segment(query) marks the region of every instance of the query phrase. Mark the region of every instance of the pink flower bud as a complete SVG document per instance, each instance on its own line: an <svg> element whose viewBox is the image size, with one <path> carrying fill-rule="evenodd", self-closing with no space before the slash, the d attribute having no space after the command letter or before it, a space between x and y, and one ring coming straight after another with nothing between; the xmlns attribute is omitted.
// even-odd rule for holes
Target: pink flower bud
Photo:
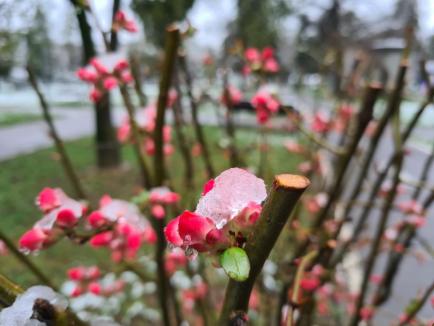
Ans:
<svg viewBox="0 0 434 326"><path fill-rule="evenodd" d="M101 285L97 282L90 282L88 286L88 291L96 295L100 295L101 293Z"/></svg>
<svg viewBox="0 0 434 326"><path fill-rule="evenodd" d="M278 72L280 68L278 62L273 58L269 59L267 59L264 64L264 70L267 72L274 73Z"/></svg>
<svg viewBox="0 0 434 326"><path fill-rule="evenodd" d="M77 223L78 219L75 215L73 211L70 209L63 209L57 214L56 221L57 225L63 228L70 228L74 226Z"/></svg>
<svg viewBox="0 0 434 326"><path fill-rule="evenodd" d="M320 281L318 278L314 277L305 277L300 281L300 285L302 289L306 291L311 292L317 289L320 285Z"/></svg>
<svg viewBox="0 0 434 326"><path fill-rule="evenodd" d="M95 103L100 101L103 95L101 91L93 87L89 95L90 100Z"/></svg>
<svg viewBox="0 0 434 326"><path fill-rule="evenodd" d="M262 51L261 56L263 60L271 59L274 58L274 49L271 47L265 47Z"/></svg>
<svg viewBox="0 0 434 326"><path fill-rule="evenodd" d="M85 68L81 68L77 70L76 74L79 79L86 82L90 83L94 83L96 82L98 78L98 74L94 71Z"/></svg>
<svg viewBox="0 0 434 326"><path fill-rule="evenodd" d="M114 69L115 71L119 71L119 72L124 70L128 68L129 66L129 65L128 61L124 59L120 59L115 65Z"/></svg>
<svg viewBox="0 0 434 326"><path fill-rule="evenodd" d="M83 288L82 290L81 286L77 285L73 290L70 295L72 297L77 297L83 294Z"/></svg>
<svg viewBox="0 0 434 326"><path fill-rule="evenodd" d="M46 213L55 208L59 207L61 204L60 199L56 190L57 189L49 188L44 188L38 195L37 200L36 198L36 203L42 211Z"/></svg>
<svg viewBox="0 0 434 326"><path fill-rule="evenodd" d="M260 54L258 50L259 49L253 48L247 48L244 54L246 60L250 62L260 61Z"/></svg>
<svg viewBox="0 0 434 326"><path fill-rule="evenodd" d="M103 86L106 90L110 90L114 89L117 85L117 79L114 77L106 77L103 82Z"/></svg>
<svg viewBox="0 0 434 326"><path fill-rule="evenodd" d="M48 238L47 236L41 229L37 228L34 228L30 230L23 234L19 240L19 245L20 249L23 249L33 251L39 250L43 247L44 241Z"/></svg>
<svg viewBox="0 0 434 326"><path fill-rule="evenodd" d="M160 205L153 205L151 209L151 213L154 217L158 219L162 219L164 218L166 213L165 212L164 207Z"/></svg>
<svg viewBox="0 0 434 326"><path fill-rule="evenodd" d="M141 244L141 236L139 233L135 232L134 232L127 237L127 241L126 245L128 250L136 251L140 248Z"/></svg>
<svg viewBox="0 0 434 326"><path fill-rule="evenodd" d="M102 75L106 75L109 73L108 70L102 63L99 59L95 58L92 58L89 63L93 66L98 73Z"/></svg>
<svg viewBox="0 0 434 326"><path fill-rule="evenodd" d="M129 84L133 82L134 80L134 79L131 73L127 71L125 72L123 72L121 76L122 81L126 84Z"/></svg>
<svg viewBox="0 0 434 326"><path fill-rule="evenodd" d="M88 268L86 272L86 277L89 279L96 279L100 277L101 273L98 267L96 266L92 266Z"/></svg>
<svg viewBox="0 0 434 326"><path fill-rule="evenodd" d="M360 311L360 316L364 321L368 321L372 319L374 315L374 311L373 307L369 306L364 306Z"/></svg>
<svg viewBox="0 0 434 326"><path fill-rule="evenodd" d="M67 274L69 279L75 281L82 281L86 276L86 272L84 267L80 266L79 267L75 267L68 269Z"/></svg>
<svg viewBox="0 0 434 326"><path fill-rule="evenodd" d="M103 226L107 221L100 211L93 211L87 218L87 219L89 223L92 228L99 228Z"/></svg>
<svg viewBox="0 0 434 326"><path fill-rule="evenodd" d="M101 247L108 246L112 240L113 238L113 232L111 231L107 231L94 235L90 240L90 245L94 247Z"/></svg>

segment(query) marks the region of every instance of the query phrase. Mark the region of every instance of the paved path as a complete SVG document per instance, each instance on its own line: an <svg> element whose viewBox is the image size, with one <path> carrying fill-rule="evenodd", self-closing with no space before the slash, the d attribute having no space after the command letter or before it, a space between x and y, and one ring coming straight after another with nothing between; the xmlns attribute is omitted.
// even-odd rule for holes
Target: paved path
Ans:
<svg viewBox="0 0 434 326"><path fill-rule="evenodd" d="M29 153L52 146L53 142L48 133L48 128L44 120L13 125L9 127L0 128L0 161L12 158L20 155ZM94 126L94 116L92 108L82 108L76 109L70 108L57 108L52 110L56 117L55 122L56 128L63 140L74 140L85 136L89 136L93 134ZM115 110L114 115L117 124L120 120L123 113L119 110ZM20 110L21 113L26 110Z"/></svg>

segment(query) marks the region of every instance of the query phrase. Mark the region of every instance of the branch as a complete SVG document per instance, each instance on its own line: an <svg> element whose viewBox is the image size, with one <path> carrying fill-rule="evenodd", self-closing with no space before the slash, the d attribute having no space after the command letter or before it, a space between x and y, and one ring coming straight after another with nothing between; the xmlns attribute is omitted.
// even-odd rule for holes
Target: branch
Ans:
<svg viewBox="0 0 434 326"><path fill-rule="evenodd" d="M411 306L411 310L410 308L409 311L406 311L406 320L401 321L398 326L403 326L409 324L409 323L417 314L422 308L428 299L430 298L431 294L434 290L434 281L425 291L422 297L418 300L416 304Z"/></svg>
<svg viewBox="0 0 434 326"><path fill-rule="evenodd" d="M146 160L145 156L142 149L142 140L140 134L139 128L135 119L135 110L130 97L127 86L128 85L122 84L120 86L120 92L122 96L124 104L127 110L132 131L133 143L134 150L137 158L140 171L142 176L142 180L143 184L146 189L150 189L152 186L152 181L151 177Z"/></svg>
<svg viewBox="0 0 434 326"><path fill-rule="evenodd" d="M193 89L192 78L187 66L185 54L181 54L183 55L179 55L179 60L180 66L183 71L187 88L187 92L190 102L192 118L192 121L196 136L197 140L201 147L201 152L202 156L205 166L207 172L208 178L212 178L214 175L214 169L211 160L211 158L203 130L198 118L198 110L197 103L194 97L193 93Z"/></svg>
<svg viewBox="0 0 434 326"><path fill-rule="evenodd" d="M247 312L249 298L256 279L259 274L275 243L284 226L302 194L311 182L306 178L302 176L286 174L282 174L275 177L271 191L266 201L262 210L261 215L253 233L254 237L248 240L245 250L249 258L251 268L249 276L247 280L243 282L238 282L230 280L227 288L219 325L227 325L233 314L239 311Z"/></svg>
<svg viewBox="0 0 434 326"><path fill-rule="evenodd" d="M78 198L87 200L88 201L80 181L74 169L70 159L66 151L63 143L56 130L50 111L49 107L42 93L39 88L36 78L32 69L29 65L27 69L29 81L32 87L36 93L40 102L40 105L42 109L44 118L49 128L50 135L54 141L55 147L61 158L61 162L67 176Z"/></svg>
<svg viewBox="0 0 434 326"><path fill-rule="evenodd" d="M154 133L155 151L154 160L155 184L158 186L163 185L166 177L165 172L163 145L163 130L165 119L165 112L167 105L167 98L172 79L173 72L175 65L175 61L180 40L180 36L179 29L175 26L169 26L166 30L165 55L159 87L159 92L157 104L157 112Z"/></svg>

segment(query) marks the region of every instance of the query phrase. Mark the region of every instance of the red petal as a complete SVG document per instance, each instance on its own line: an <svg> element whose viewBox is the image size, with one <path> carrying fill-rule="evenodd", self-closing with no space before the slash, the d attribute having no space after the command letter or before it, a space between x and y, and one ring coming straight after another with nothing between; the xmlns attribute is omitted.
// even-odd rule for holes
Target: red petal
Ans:
<svg viewBox="0 0 434 326"><path fill-rule="evenodd" d="M183 241L179 234L179 221L180 217L177 217L169 222L165 228L164 231L167 241L172 244L176 246L181 246L183 243Z"/></svg>
<svg viewBox="0 0 434 326"><path fill-rule="evenodd" d="M181 238L185 241L189 242L189 245L200 251L204 250L203 246L206 246L206 236L208 232L215 228L214 223L209 218L198 215L189 211L185 211L179 218L179 234Z"/></svg>

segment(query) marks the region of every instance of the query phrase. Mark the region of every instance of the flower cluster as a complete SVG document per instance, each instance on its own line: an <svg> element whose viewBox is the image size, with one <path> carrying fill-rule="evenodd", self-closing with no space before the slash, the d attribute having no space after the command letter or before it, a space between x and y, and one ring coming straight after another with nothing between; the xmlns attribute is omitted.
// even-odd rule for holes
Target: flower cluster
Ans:
<svg viewBox="0 0 434 326"><path fill-rule="evenodd" d="M129 32L134 33L138 31L137 25L136 24L133 20L128 18L124 11L120 10L118 10L115 15L115 16L112 28L114 31L118 31L121 29L123 29Z"/></svg>
<svg viewBox="0 0 434 326"><path fill-rule="evenodd" d="M178 203L180 199L180 195L176 193L171 191L166 187L159 187L151 189L149 196L149 200L150 210L152 216L158 219L163 219L166 215L166 210L167 206L174 205Z"/></svg>
<svg viewBox="0 0 434 326"><path fill-rule="evenodd" d="M253 71L254 72L277 73L279 71L280 67L275 57L274 49L270 47L266 47L261 51L256 48L249 48L245 50L244 56L246 63L243 69L243 74L249 74Z"/></svg>
<svg viewBox="0 0 434 326"><path fill-rule="evenodd" d="M269 92L264 89L260 89L254 96L251 101L252 106L255 108L256 112L257 122L262 125L266 123L270 118L273 114L277 113L280 107L279 101Z"/></svg>
<svg viewBox="0 0 434 326"><path fill-rule="evenodd" d="M127 84L133 82L133 77L128 69L129 65L127 61L123 59L118 60L114 65L113 69L109 69L100 59L94 58L89 61L89 66L80 68L76 73L77 77L81 80L93 85L89 95L90 100L94 102L100 101L105 92L112 90L120 84Z"/></svg>
<svg viewBox="0 0 434 326"><path fill-rule="evenodd" d="M21 250L29 252L41 250L53 243L59 238L64 235L66 231L74 227L85 213L87 208L85 204L70 198L61 189L45 188L37 195L36 203L44 215L31 229L23 234L19 241L19 246Z"/></svg>
<svg viewBox="0 0 434 326"><path fill-rule="evenodd" d="M143 142L144 151L149 155L155 155L155 145L153 135L155 128L155 124L157 112L155 105L150 105L137 113L136 122L142 134L144 135ZM125 117L117 132L117 137L120 142L124 143L132 141L132 131L129 117ZM166 124L163 128L163 137L164 145L163 150L165 155L170 155L174 152L174 148L171 142L171 126ZM174 103L176 99L177 93L169 92L168 106L171 107Z"/></svg>
<svg viewBox="0 0 434 326"><path fill-rule="evenodd" d="M109 296L115 293L122 291L124 285L123 281L119 280L108 286L102 286L100 280L101 276L101 272L97 266L86 267L82 266L78 266L76 267L70 268L67 272L69 279L74 283L74 287L71 293L71 297L77 297L86 293L91 293L95 295L105 296Z"/></svg>
<svg viewBox="0 0 434 326"><path fill-rule="evenodd" d="M203 193L194 212L184 211L181 215L170 221L165 229L166 240L173 246L179 247L185 250L187 256L191 256L198 252L216 252L232 246L242 247L250 235L251 229L259 217L262 208L261 204L266 197L266 191L264 181L241 168L232 168L220 174L215 180L211 180L205 185Z"/></svg>
<svg viewBox="0 0 434 326"><path fill-rule="evenodd" d="M100 202L100 206L98 210L91 213L87 219L90 227L96 230L103 228L109 228L108 230L95 234L90 240L90 245L96 248L105 247L110 249L112 260L116 262L135 258L137 252L141 247L143 243L153 244L156 240L156 234L149 222L141 215L139 210L134 204L118 199L113 199L108 196L104 196Z"/></svg>

